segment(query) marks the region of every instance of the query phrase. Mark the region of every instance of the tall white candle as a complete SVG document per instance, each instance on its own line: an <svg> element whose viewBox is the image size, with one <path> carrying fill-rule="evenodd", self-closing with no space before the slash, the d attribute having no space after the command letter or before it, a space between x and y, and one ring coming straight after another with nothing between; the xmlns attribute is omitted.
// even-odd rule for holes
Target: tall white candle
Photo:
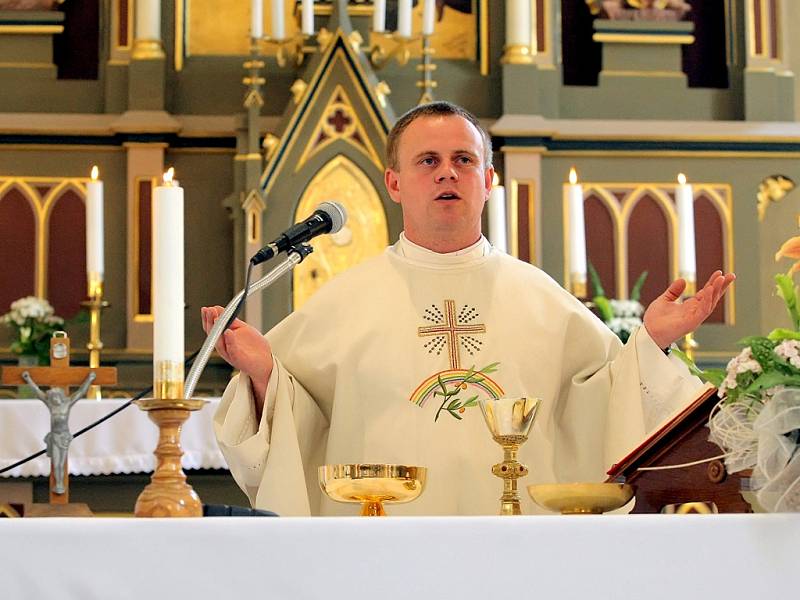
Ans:
<svg viewBox="0 0 800 600"><path fill-rule="evenodd" d="M570 277L573 284L585 284L587 271L584 211L584 201L582 185L577 183L577 174L574 168L571 168L569 176L568 196L569 218Z"/></svg>
<svg viewBox="0 0 800 600"><path fill-rule="evenodd" d="M494 247L504 252L507 252L507 235L506 198L504 186L500 185L498 177L496 173L488 202L488 216L489 240Z"/></svg>
<svg viewBox="0 0 800 600"><path fill-rule="evenodd" d="M153 222L152 231L153 262L154 370L157 378L160 362L167 361L182 363L184 359L184 215L184 190L171 180L175 171L171 168L164 176L164 183L156 188L153 200Z"/></svg>
<svg viewBox="0 0 800 600"><path fill-rule="evenodd" d="M517 45L530 46L531 42L531 4L530 0L506 0L506 46L512 46Z"/></svg>
<svg viewBox="0 0 800 600"><path fill-rule="evenodd" d="M302 0L302 34L310 36L314 34L314 4L313 0Z"/></svg>
<svg viewBox="0 0 800 600"><path fill-rule="evenodd" d="M686 182L686 176L682 172L678 177L679 184L676 189L676 205L678 221L678 275L690 282L696 282L695 230L694 225L694 200L692 186Z"/></svg>
<svg viewBox="0 0 800 600"><path fill-rule="evenodd" d="M250 34L252 39L261 39L263 36L263 0L251 0L251 23Z"/></svg>
<svg viewBox="0 0 800 600"><path fill-rule="evenodd" d="M398 23L397 32L399 36L403 37L410 38L412 34L412 0L398 0Z"/></svg>
<svg viewBox="0 0 800 600"><path fill-rule="evenodd" d="M86 257L87 277L88 281L97 283L103 281L104 269L104 230L103 201L104 189L103 182L98 179L99 172L97 166L93 166L91 173L91 181L87 183L86 210Z"/></svg>
<svg viewBox="0 0 800 600"><path fill-rule="evenodd" d="M386 10L386 0L374 0L373 5L373 24L372 28L375 33L381 33L385 32Z"/></svg>
<svg viewBox="0 0 800 600"><path fill-rule="evenodd" d="M272 26L271 37L276 40L281 40L285 39L285 20L283 0L271 0L271 24Z"/></svg>
<svg viewBox="0 0 800 600"><path fill-rule="evenodd" d="M423 11L422 33L425 35L431 35L434 33L436 0L424 0Z"/></svg>

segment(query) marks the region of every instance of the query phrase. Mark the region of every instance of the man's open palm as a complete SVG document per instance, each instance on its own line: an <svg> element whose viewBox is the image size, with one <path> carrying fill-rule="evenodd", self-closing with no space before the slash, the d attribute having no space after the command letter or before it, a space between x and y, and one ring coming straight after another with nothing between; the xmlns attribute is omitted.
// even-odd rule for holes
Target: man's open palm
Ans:
<svg viewBox="0 0 800 600"><path fill-rule="evenodd" d="M724 274L718 270L713 273L703 288L693 296L681 301L681 294L685 291L686 283L683 279L677 279L657 298L648 307L643 318L644 326L651 337L661 348L665 348L688 333L693 331L710 316L727 289L735 279L735 274Z"/></svg>

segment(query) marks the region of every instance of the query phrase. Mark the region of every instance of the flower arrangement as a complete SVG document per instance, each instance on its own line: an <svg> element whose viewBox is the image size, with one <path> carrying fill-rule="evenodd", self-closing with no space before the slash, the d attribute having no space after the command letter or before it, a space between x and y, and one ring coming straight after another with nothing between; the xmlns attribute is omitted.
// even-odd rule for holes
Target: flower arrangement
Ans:
<svg viewBox="0 0 800 600"><path fill-rule="evenodd" d="M641 290L649 272L644 271L639 277L635 283L628 300L611 299L607 298L596 270L590 262L588 266L595 294L592 301L597 309L600 317L613 332L625 343L636 328L642 325L642 316L644 312L644 308L640 302Z"/></svg>
<svg viewBox="0 0 800 600"><path fill-rule="evenodd" d="M15 338L11 345L11 352L20 355L37 355L40 364L47 364L52 333L63 328L64 320L54 314L54 310L47 300L32 296L17 299L11 304L10 311L0 317L0 322L10 327L14 332Z"/></svg>
<svg viewBox="0 0 800 600"><path fill-rule="evenodd" d="M783 300L793 328L776 328L765 336L749 336L738 342L743 347L739 354L730 360L725 369L700 370L681 353L677 352L694 374L716 386L721 400L709 419L710 439L724 450L726 468L730 473L752 469L750 485L762 507L771 512L800 511L800 457L798 441L800 437L800 309L798 305L798 291L791 276L800 269L799 259L787 273L775 275L777 295ZM800 235L787 241L776 254L776 261L784 257L800 259Z"/></svg>

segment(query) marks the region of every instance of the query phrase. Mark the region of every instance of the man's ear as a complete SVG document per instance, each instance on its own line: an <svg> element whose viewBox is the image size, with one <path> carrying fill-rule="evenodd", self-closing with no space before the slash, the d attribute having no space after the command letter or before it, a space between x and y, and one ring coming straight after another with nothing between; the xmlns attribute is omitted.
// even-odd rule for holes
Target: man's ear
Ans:
<svg viewBox="0 0 800 600"><path fill-rule="evenodd" d="M488 200L493 186L493 182L495 174L495 171L493 167L489 167L485 169L484 178L485 196L485 200Z"/></svg>
<svg viewBox="0 0 800 600"><path fill-rule="evenodd" d="M392 168L387 168L385 171L384 178L385 186L392 200L396 203L400 204L400 184L398 175Z"/></svg>

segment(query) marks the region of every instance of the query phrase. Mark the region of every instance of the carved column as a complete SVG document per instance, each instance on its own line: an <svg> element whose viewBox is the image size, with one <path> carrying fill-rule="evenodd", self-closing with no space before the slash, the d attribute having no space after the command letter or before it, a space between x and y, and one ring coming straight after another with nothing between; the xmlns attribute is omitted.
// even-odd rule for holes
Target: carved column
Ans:
<svg viewBox="0 0 800 600"><path fill-rule="evenodd" d="M558 91L560 87L560 71L556 65L553 50L558 43L554 33L558 10L554 0L508 0L506 4L506 44L503 57L503 85L504 113L518 113L537 114L550 117L558 117Z"/></svg>
<svg viewBox="0 0 800 600"><path fill-rule="evenodd" d="M787 50L785 41L789 34L786 16L786 3L782 0L745 0L746 64L744 78L744 103L746 120L794 120L794 74L790 71L786 60Z"/></svg>
<svg viewBox="0 0 800 600"><path fill-rule="evenodd" d="M159 0L137 0L135 7L135 33L129 79L128 96L128 110L164 110L165 75L166 60L161 37L161 4Z"/></svg>

